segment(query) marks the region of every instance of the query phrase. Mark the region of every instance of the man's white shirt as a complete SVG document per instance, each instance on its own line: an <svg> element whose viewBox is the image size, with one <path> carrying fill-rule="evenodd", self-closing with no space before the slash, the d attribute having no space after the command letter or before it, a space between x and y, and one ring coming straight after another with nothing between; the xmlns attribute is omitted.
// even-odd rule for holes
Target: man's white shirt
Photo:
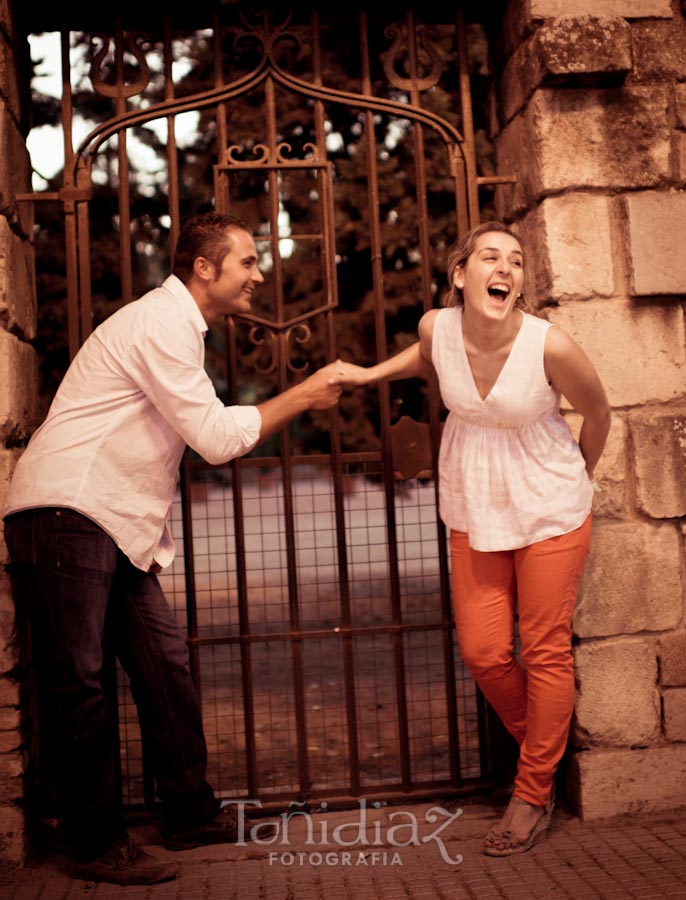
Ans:
<svg viewBox="0 0 686 900"><path fill-rule="evenodd" d="M68 507L86 515L103 528L137 568L148 570L154 560L164 567L174 558L174 544L167 522L173 500L179 466L186 443L211 464L220 464L248 452L258 441L262 419L256 406L224 406L204 368L204 338L208 327L192 295L178 278L172 275L160 286L114 313L91 334L72 362L56 394L44 423L35 433L16 467L3 515L34 507Z"/></svg>

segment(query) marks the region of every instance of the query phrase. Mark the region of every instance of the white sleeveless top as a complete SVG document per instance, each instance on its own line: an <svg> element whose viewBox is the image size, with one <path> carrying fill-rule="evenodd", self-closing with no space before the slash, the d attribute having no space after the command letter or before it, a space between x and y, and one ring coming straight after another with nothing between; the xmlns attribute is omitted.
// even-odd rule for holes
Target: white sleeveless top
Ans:
<svg viewBox="0 0 686 900"><path fill-rule="evenodd" d="M449 412L443 431L439 455L439 494L441 518L450 529L467 533L470 547L481 552L515 549L574 530L583 524L591 509L593 490L580 449L559 411L560 395L549 385L544 372L544 344L550 323L526 313L509 355L490 393L482 401L475 383L463 340L461 306L441 309L435 319L432 344L432 361L437 372L443 401Z"/></svg>

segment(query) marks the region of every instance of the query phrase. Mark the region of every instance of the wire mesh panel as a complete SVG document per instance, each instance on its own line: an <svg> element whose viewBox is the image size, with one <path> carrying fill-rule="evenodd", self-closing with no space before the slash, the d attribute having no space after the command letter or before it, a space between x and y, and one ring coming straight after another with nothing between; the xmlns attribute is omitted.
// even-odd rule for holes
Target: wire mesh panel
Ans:
<svg viewBox="0 0 686 900"><path fill-rule="evenodd" d="M367 637L358 637L355 642L356 669L355 674L355 685L358 695L361 785L366 791L391 786L398 788L402 781L401 736L396 693L397 683L394 660L393 637L378 632Z"/></svg>
<svg viewBox="0 0 686 900"><path fill-rule="evenodd" d="M313 638L308 641L305 650L305 692L307 716L307 751L310 762L312 792L316 793L345 792L349 787L350 758L346 714L346 687L344 663L340 638Z"/></svg>
<svg viewBox="0 0 686 900"><path fill-rule="evenodd" d="M245 764L246 742L243 693L242 686L242 664L240 648L233 644L220 643L215 645L203 646L198 650L200 681L202 688L202 715L208 753L208 779L210 783L222 786L222 791L232 796L240 795L245 792Z"/></svg>
<svg viewBox="0 0 686 900"><path fill-rule="evenodd" d="M229 468L209 468L196 461L186 490L191 522L184 543L181 497L173 505L172 524L181 552L160 580L181 624L192 623L190 649L202 704L209 759L208 775L222 797L251 794L261 799L392 792L470 784L481 776L478 713L475 686L456 657L451 671L454 638L442 584L433 478L395 481L393 497L402 617L394 610L389 562L388 514L380 462L373 459L343 465L343 495L337 499L329 466L296 460L293 485L294 537L299 595L299 628L291 627L283 488L277 459L245 460L241 483L244 540L242 558L236 553L234 493ZM140 803L153 789L144 782L144 759L134 711L124 675L120 679L120 726L126 802ZM341 501L347 546L345 589L350 599L347 608L342 596L335 509ZM247 615L239 610L238 585L243 577L247 587ZM191 558L195 578L188 592L183 560ZM452 650L446 656L446 633Z"/></svg>
<svg viewBox="0 0 686 900"><path fill-rule="evenodd" d="M451 776L449 731L447 725L450 712L448 707L441 633L434 631L418 631L406 634L404 638L406 654L408 661L406 682L412 779L414 783L450 781Z"/></svg>

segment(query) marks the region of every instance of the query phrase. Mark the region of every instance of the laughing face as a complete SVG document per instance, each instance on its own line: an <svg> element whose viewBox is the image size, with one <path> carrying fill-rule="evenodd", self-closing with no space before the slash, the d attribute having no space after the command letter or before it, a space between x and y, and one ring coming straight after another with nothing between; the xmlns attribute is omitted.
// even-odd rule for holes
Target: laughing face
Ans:
<svg viewBox="0 0 686 900"><path fill-rule="evenodd" d="M523 282L523 256L521 246L517 239L505 233L495 231L483 233L477 237L473 250L464 265L457 268L454 275L455 286L461 289L464 300L465 313L475 313L490 320L502 320L508 316L522 290Z"/></svg>

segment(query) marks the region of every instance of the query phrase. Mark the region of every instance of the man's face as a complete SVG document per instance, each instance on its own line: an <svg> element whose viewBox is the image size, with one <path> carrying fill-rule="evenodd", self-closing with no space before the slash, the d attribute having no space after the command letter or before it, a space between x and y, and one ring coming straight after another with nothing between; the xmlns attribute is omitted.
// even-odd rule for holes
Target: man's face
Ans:
<svg viewBox="0 0 686 900"><path fill-rule="evenodd" d="M256 286L265 280L257 266L257 256L254 242L250 234L244 230L234 229L226 236L232 247L224 257L219 271L214 273L215 277L208 285L208 295L215 315L224 315L249 312L251 307L251 296Z"/></svg>

